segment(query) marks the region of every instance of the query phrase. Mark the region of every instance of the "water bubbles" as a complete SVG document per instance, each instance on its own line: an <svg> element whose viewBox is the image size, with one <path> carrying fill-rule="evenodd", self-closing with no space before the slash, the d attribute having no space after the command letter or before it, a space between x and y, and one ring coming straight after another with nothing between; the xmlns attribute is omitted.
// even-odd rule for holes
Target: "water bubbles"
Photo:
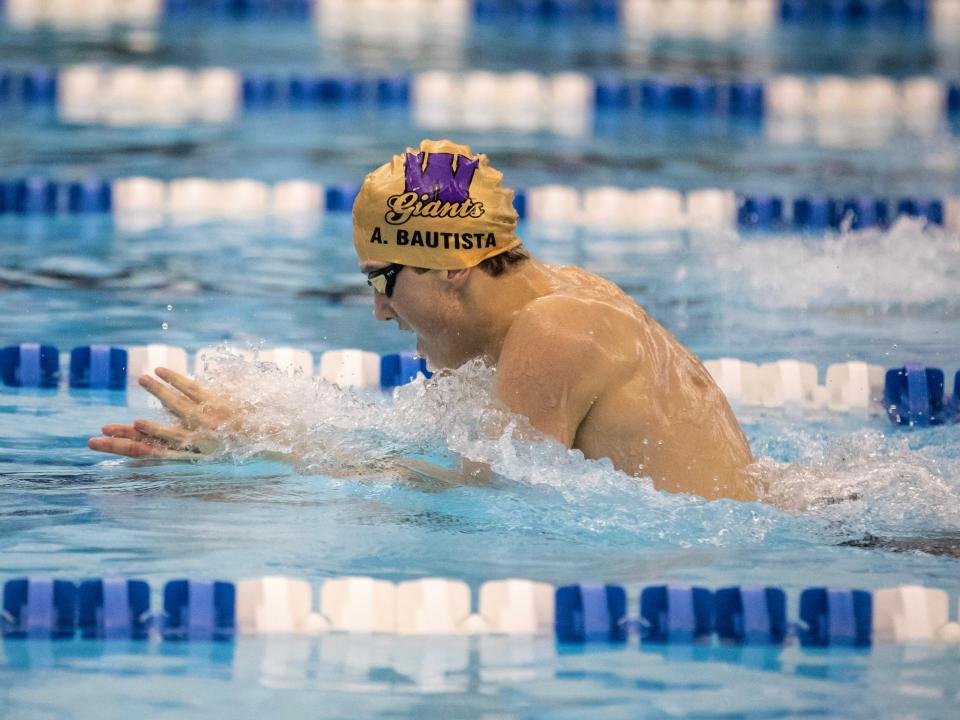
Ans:
<svg viewBox="0 0 960 720"><path fill-rule="evenodd" d="M169 323L165 321L161 323L161 327L162 331L167 331L169 328Z"/></svg>
<svg viewBox="0 0 960 720"><path fill-rule="evenodd" d="M166 309L168 312L173 310L174 309L172 304L168 304L166 307Z"/></svg>

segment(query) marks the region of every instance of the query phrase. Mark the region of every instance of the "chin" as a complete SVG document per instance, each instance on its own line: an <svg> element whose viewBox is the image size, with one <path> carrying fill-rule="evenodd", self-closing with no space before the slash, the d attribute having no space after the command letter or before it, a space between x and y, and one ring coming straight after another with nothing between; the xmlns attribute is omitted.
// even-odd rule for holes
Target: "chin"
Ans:
<svg viewBox="0 0 960 720"><path fill-rule="evenodd" d="M425 349L423 341L418 337L416 345L416 355L421 358L423 358L427 366L427 368L431 373L435 372L439 369L439 365L427 350Z"/></svg>

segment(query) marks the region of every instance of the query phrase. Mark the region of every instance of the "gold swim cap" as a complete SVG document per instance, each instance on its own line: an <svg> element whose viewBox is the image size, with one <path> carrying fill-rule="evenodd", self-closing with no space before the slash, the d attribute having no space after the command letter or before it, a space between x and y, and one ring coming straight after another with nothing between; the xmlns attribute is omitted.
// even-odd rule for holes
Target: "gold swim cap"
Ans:
<svg viewBox="0 0 960 720"><path fill-rule="evenodd" d="M366 177L353 206L353 238L359 260L393 263L432 269L460 269L470 267L521 244L516 232L518 216L513 206L514 192L502 186L502 174L489 165L486 155L471 153L470 148L447 140L423 140L418 151L410 148Z"/></svg>

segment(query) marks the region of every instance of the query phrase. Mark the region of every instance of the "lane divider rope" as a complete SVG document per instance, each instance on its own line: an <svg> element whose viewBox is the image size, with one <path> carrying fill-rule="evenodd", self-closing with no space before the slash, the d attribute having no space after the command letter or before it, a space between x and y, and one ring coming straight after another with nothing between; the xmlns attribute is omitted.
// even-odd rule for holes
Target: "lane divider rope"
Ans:
<svg viewBox="0 0 960 720"><path fill-rule="evenodd" d="M349 10L366 23L385 26L391 5L398 5L406 15L438 17L449 23L469 21L523 23L592 23L615 24L650 34L667 34L717 36L718 30L731 26L739 30L768 32L779 24L826 24L831 26L870 25L899 29L960 23L954 0L348 0L144 0L5 0L2 10L8 24L25 31L42 25L60 30L94 30L116 25L152 26L165 19L262 20L305 20L312 16L319 25L341 22Z"/></svg>
<svg viewBox="0 0 960 720"><path fill-rule="evenodd" d="M771 194L738 194L731 190L707 188L682 192L667 188L628 189L609 186L582 189L561 185L546 185L517 190L514 204L521 219L540 224L579 225L599 231L629 233L671 230L820 231L890 227L899 217L919 217L929 224L960 231L960 196L943 198L916 196L889 198L870 195L839 197L817 194L788 198ZM120 230L143 231L168 223L193 224L218 220L249 221L268 218L312 220L326 213L349 213L358 190L353 184L322 185L306 179L289 180L270 184L250 178L219 180L204 178L183 178L167 181L143 177L108 179L92 176L66 182L38 176L7 180L0 178L0 215L100 214L112 212Z"/></svg>
<svg viewBox="0 0 960 720"><path fill-rule="evenodd" d="M705 78L633 77L614 72L541 74L525 71L495 73L481 70L459 73L436 70L393 76L293 74L245 72L219 67L191 70L175 67L106 66L83 64L58 68L38 66L0 70L0 108L54 108L60 120L68 124L101 124L120 127L144 125L176 127L195 122L223 123L236 121L240 116L275 111L315 111L362 108L388 114L407 112L414 123L426 129L512 130L522 132L548 131L575 136L601 131L614 120L621 129L634 119L696 118L734 122L746 128L764 129L772 141L787 143L809 140L828 145L873 147L899 133L929 136L951 127L960 116L960 81L922 75L898 81L881 76L853 77L836 76L804 77L786 75L716 81ZM687 128L688 132L716 131L715 121Z"/></svg>
<svg viewBox="0 0 960 720"><path fill-rule="evenodd" d="M794 359L758 364L731 358L706 360L704 365L732 404L747 407L781 407L808 410L824 409L867 417L885 414L893 424L920 427L960 421L960 370L953 376L953 394L947 394L947 379L943 369L912 363L888 369L856 360L828 366L823 385L818 384L818 370L815 365ZM0 348L0 379L5 386L19 388L58 388L63 384L74 390L124 390L160 365L187 375L191 367L185 348L159 344L125 347L98 345L75 347L69 354L68 373L62 374L60 352L54 345L23 343ZM271 364L284 373L318 377L341 386L387 391L422 377L431 377L424 360L408 353L382 355L355 349L333 350L322 353L318 366L309 350L290 348L275 348L256 351L210 347L195 352L192 368L195 374L216 369L218 364L242 361Z"/></svg>
<svg viewBox="0 0 960 720"><path fill-rule="evenodd" d="M797 620L789 623L787 596L781 588L736 586L718 589L677 585L643 587L633 616L624 586L585 583L558 587L521 578L486 582L479 589L476 611L472 608L470 586L459 580L432 578L396 583L368 577L346 577L323 581L315 608L312 584L303 579L271 576L233 582L198 578L170 580L163 587L161 612L152 613L150 583L141 579L95 578L78 583L42 575L9 579L4 583L0 630L3 637L40 640L80 638L185 641L231 641L238 635L361 633L414 636L501 635L554 636L560 644L624 644L633 636L643 645L710 644L777 646L797 642L803 647L869 647L875 643L960 643L960 624L950 619L949 596L944 590L911 585L874 591L818 587L804 589L800 594Z"/></svg>
<svg viewBox="0 0 960 720"><path fill-rule="evenodd" d="M135 386L140 375L152 374L156 367L166 367L182 374L188 374L192 368L195 375L225 363L242 362L273 365L283 373L308 377L316 376L341 386L385 391L432 375L423 359L409 352L382 355L356 349L334 350L321 353L319 365L315 365L312 353L308 350L284 347L258 350L210 347L198 350L191 367L188 352L182 347L159 344L123 347L96 344L73 348L66 363L69 372L61 374L61 360L58 348L47 344L22 343L0 348L0 385L16 388L58 388L63 384L74 390L126 391L129 386Z"/></svg>

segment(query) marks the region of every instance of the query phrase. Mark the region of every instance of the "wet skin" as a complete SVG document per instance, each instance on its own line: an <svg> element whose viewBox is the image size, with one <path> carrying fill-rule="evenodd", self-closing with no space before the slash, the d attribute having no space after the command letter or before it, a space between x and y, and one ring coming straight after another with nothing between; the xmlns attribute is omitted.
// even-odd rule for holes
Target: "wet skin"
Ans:
<svg viewBox="0 0 960 720"><path fill-rule="evenodd" d="M510 267L506 273L495 278L478 269L417 271L408 267L398 274L392 297L375 294L374 316L416 333L418 349L433 369L454 368L478 356L496 369L496 395L507 408L528 418L534 428L593 459L609 458L620 471L651 478L658 489L699 495L708 499L754 500L758 494L747 468L753 461L751 450L724 396L700 362L617 286L579 268L547 265L531 259ZM159 368L156 374L170 386L149 377L140 380L179 420L175 427L138 419L133 425L106 425L102 437L89 440L93 450L134 457L192 457L217 450L217 438L241 411L182 375ZM362 262L361 271L367 273L385 267L385 263Z"/></svg>

